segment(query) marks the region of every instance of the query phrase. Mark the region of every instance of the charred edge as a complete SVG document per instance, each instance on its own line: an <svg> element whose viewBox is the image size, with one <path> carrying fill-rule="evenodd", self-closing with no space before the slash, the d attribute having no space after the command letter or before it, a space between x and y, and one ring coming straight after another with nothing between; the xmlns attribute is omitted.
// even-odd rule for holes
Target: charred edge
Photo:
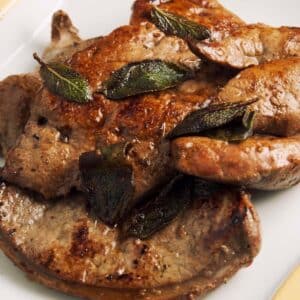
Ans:
<svg viewBox="0 0 300 300"><path fill-rule="evenodd" d="M90 242L88 238L89 232L88 228L86 225L82 225L73 233L72 238L72 245L70 251L71 255L76 257L83 258L87 256L92 256L95 254L90 244Z"/></svg>
<svg viewBox="0 0 300 300"><path fill-rule="evenodd" d="M111 281L109 282L115 281L119 281L130 282L134 280L134 278L133 274L129 273L125 273L123 274L110 274L105 277L107 281Z"/></svg>

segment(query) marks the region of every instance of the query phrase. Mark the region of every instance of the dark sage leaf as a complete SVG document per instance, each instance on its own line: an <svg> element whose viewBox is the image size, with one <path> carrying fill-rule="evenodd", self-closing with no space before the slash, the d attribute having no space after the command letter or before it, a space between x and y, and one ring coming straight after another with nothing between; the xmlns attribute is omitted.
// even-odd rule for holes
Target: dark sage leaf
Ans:
<svg viewBox="0 0 300 300"><path fill-rule="evenodd" d="M40 74L44 82L46 87L54 94L58 95L69 101L80 103L86 103L92 99L88 83L81 75L65 65L60 63L51 63L47 64L42 61L35 52L34 59L38 61L41 66L40 70Z"/></svg>
<svg viewBox="0 0 300 300"><path fill-rule="evenodd" d="M151 21L163 32L168 35L174 35L186 40L196 40L200 41L209 38L211 34L210 30L206 27L202 25L198 24L183 17L160 9L154 6L151 12Z"/></svg>
<svg viewBox="0 0 300 300"><path fill-rule="evenodd" d="M123 144L113 146L103 154L99 154L96 152L90 152L82 154L80 158L79 163L83 187L87 194L91 211L105 223L111 226L118 224L129 210L134 193L134 188L132 182L132 174L133 172L131 166L127 165L124 158L122 162L120 154L122 150L116 148L123 148Z"/></svg>
<svg viewBox="0 0 300 300"><path fill-rule="evenodd" d="M193 177L193 199L195 200L199 200L208 199L214 195L215 193L220 191L223 187L222 185L214 182L207 181L197 177Z"/></svg>
<svg viewBox="0 0 300 300"><path fill-rule="evenodd" d="M188 206L191 201L191 197L192 191L190 178L182 175L179 175L170 182L153 201L149 201L146 205L134 211L133 212L123 225L123 231L125 236L129 236L141 239L146 239L165 227L181 212Z"/></svg>
<svg viewBox="0 0 300 300"><path fill-rule="evenodd" d="M205 136L205 132L209 130L217 128L225 125L229 123L238 118L243 117L247 109L248 106L258 100L256 99L248 101L235 103L226 103L208 106L206 108L195 111L190 114L168 134L167 139L174 139L182 136L193 135L200 135Z"/></svg>
<svg viewBox="0 0 300 300"><path fill-rule="evenodd" d="M223 127L211 130L207 130L209 131L203 133L203 136L205 136L230 142L239 142L247 139L253 135L253 127L256 113L252 111L253 112L246 111L243 116L243 117L236 120Z"/></svg>
<svg viewBox="0 0 300 300"><path fill-rule="evenodd" d="M189 70L183 67L170 63L159 60L145 60L145 61L129 64L116 71L111 75L110 79L104 82L102 92L107 98L116 100L144 93L164 90L175 86L184 81L193 77L193 73Z"/></svg>

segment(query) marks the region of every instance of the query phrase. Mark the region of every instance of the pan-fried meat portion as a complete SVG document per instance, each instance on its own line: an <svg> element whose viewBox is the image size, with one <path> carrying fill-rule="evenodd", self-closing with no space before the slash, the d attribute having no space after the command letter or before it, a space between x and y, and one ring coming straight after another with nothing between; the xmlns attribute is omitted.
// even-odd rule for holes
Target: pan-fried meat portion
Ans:
<svg viewBox="0 0 300 300"><path fill-rule="evenodd" d="M197 56L192 53L186 43L182 40L176 37L167 37L152 24L146 22L136 26L124 26L119 28L84 51L78 52L74 55L70 63L71 67L86 77L94 91L99 89L104 81L110 76L112 72L131 62L138 62L147 59L159 59L182 65L195 70L199 69L201 61Z"/></svg>
<svg viewBox="0 0 300 300"><path fill-rule="evenodd" d="M247 69L238 74L238 76L230 81L221 91L218 96L220 102L241 102L250 99L258 98L260 100L251 106L252 110L256 111L256 118L254 128L255 132L280 136L291 136L300 133L300 57L276 61L264 64Z"/></svg>
<svg viewBox="0 0 300 300"><path fill-rule="evenodd" d="M212 61L232 67L240 69L270 61L292 57L300 57L300 28L292 27L286 27L274 28L261 24L255 24L253 25L243 26L232 31L229 36L228 36L223 39L214 39L199 42L194 45L194 51Z"/></svg>
<svg viewBox="0 0 300 300"><path fill-rule="evenodd" d="M73 54L86 48L91 45L100 38L95 38L86 40L82 40L79 35L78 30L73 24L69 16L63 11L59 10L54 14L52 19L51 34L51 43L44 52L43 57L44 60L47 61L63 62L70 58Z"/></svg>
<svg viewBox="0 0 300 300"><path fill-rule="evenodd" d="M123 105L116 108L114 112L114 117L109 119L106 123L97 133L97 143L101 146L107 146L111 144L125 142L131 142L130 161L134 170L135 177L136 197L141 196L152 188L168 179L170 175L175 171L169 167L169 141L163 138L190 112L209 103L208 99L215 96L219 88L223 86L231 75L231 73L216 66L208 66L198 75L197 79L188 81L184 83L177 89L155 94L145 95L129 101Z"/></svg>
<svg viewBox="0 0 300 300"><path fill-rule="evenodd" d="M19 75L11 76L0 82L0 150L2 147L2 154L4 155L7 153L8 149L15 145L17 139L21 134L30 115L30 110L32 103L32 101L38 91L41 87L41 83L38 77L33 75L27 74L29 75Z"/></svg>
<svg viewBox="0 0 300 300"><path fill-rule="evenodd" d="M25 133L21 136L16 147L9 152L3 174L6 179L19 185L33 189L48 198L68 193L73 186L80 188L78 161L80 154L94 150L96 146L105 146L126 141L131 143L131 148L129 160L134 170L136 197L140 196L157 185L168 179L174 171L168 167L169 159L169 142L161 139L191 111L207 103L207 98L215 96L220 86L224 86L231 74L219 69L210 68L196 80L191 80L181 85L178 90L171 90L155 94L148 94L120 102L115 102L107 100L102 96L97 97L91 104L81 106L58 99L45 90L34 107L31 118L26 127ZM49 122L39 126L38 120L42 117Z"/></svg>
<svg viewBox="0 0 300 300"><path fill-rule="evenodd" d="M6 155L8 149L15 145L17 139L22 133L31 113L31 107L35 97L42 85L38 74L33 73L31 74L17 75L11 76L0 82L0 143L2 150L2 154ZM101 38L97 38L88 40L81 40L78 35L78 31L73 25L67 14L62 11L59 11L54 14L52 21L52 40L51 44L46 50L44 54L44 58L47 62L53 60L63 62L71 57L76 52L84 49ZM44 122L41 118L38 122Z"/></svg>
<svg viewBox="0 0 300 300"><path fill-rule="evenodd" d="M162 142L162 138L191 111L198 108L207 103L207 99L216 96L219 89L233 76L231 72L211 64L207 67L203 66L197 79L186 82L177 89L135 97L118 102L108 100L102 95L96 95L94 101L84 105L66 101L53 95L44 89L36 99L31 116L24 134L20 139L18 145L9 152L4 172L4 176L7 180L41 193L48 198L67 194L73 186L79 187L79 180L78 159L81 153L95 150L96 144L103 146L124 141L132 142L133 147L131 160L134 171L136 197L140 196L162 182L171 170L166 166L169 158L169 146L167 142ZM145 23L138 26L125 26L116 30L108 36L101 39L88 48L75 54L70 62L71 67L87 78L93 90L97 90L113 71L129 63L149 59L161 59L184 65L195 70L199 69L200 61L189 49L184 41L175 37L167 37L150 23ZM37 121L42 116L49 122L43 126L38 126ZM41 172L43 176L37 176L37 171ZM49 157L49 152L51 158L55 157L55 163Z"/></svg>
<svg viewBox="0 0 300 300"><path fill-rule="evenodd" d="M279 138L264 136L255 136L240 143L229 143L224 141L200 137L188 137L175 140L172 144L172 155L174 162L176 168L184 173L219 182L246 186L252 188L266 190L276 190L288 188L300 182L300 136L285 138Z"/></svg>
<svg viewBox="0 0 300 300"><path fill-rule="evenodd" d="M225 190L206 200L194 199L193 203L187 210L182 212L173 223L146 241L131 239L121 240L117 228L111 229L100 222L95 221L87 214L83 197L77 194L56 202L43 202L12 186L1 185L0 194L0 216L0 245L6 254L34 279L50 287L78 296L94 300L107 299L172 299L180 296L185 297L203 294L225 282L243 266L248 266L259 251L260 243L259 221L256 213L246 193L231 190Z"/></svg>
<svg viewBox="0 0 300 300"><path fill-rule="evenodd" d="M158 6L159 8L185 17L195 22L208 27L212 32L213 37L218 40L224 38L228 33L244 24L242 20L231 12L227 10L216 0L174 0L170 1L156 1L154 4ZM133 14L131 18L131 24L138 24L148 19L153 3L151 0L137 0L133 7Z"/></svg>

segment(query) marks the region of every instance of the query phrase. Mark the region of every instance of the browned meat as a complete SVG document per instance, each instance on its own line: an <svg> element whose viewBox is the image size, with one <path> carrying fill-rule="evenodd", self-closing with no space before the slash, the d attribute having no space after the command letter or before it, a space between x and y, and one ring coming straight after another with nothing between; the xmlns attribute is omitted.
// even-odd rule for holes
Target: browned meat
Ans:
<svg viewBox="0 0 300 300"><path fill-rule="evenodd" d="M188 299L193 295L203 294L225 282L242 266L248 266L259 251L260 243L259 225L256 213L247 194L234 191L224 191L207 200L195 200L193 205L186 211L181 213L173 223L147 241L128 239L122 242L118 237L118 230L109 228L89 217L85 209L84 200L81 195L75 195L57 202L40 202L15 187L2 185L0 192L0 234L0 246L8 256L29 274L31 278L55 289L90 300L110 299L114 300L151 299Z"/></svg>
<svg viewBox="0 0 300 300"><path fill-rule="evenodd" d="M19 75L11 76L0 82L0 143L2 150L2 154L6 155L8 149L15 145L17 139L23 131L27 121L30 117L31 105L37 93L42 87L38 74L27 74L23 75ZM51 44L46 50L44 54L44 59L48 61L54 60L57 61L64 61L72 56L76 52L85 49L100 38L82 41L78 35L78 30L73 26L69 17L63 11L59 11L54 14L52 22L52 40Z"/></svg>
<svg viewBox="0 0 300 300"><path fill-rule="evenodd" d="M292 27L273 28L262 24L251 25L243 26L231 32L229 36L223 39L216 38L198 43L194 47L196 52L215 62L241 69L250 66L278 59L300 56L300 28Z"/></svg>
<svg viewBox="0 0 300 300"><path fill-rule="evenodd" d="M222 39L230 32L244 24L242 20L231 12L227 10L216 0L174 0L170 1L158 1L161 2L157 6L161 9L183 16L200 24L207 26L212 32L212 36L216 39ZM148 19L151 8L154 2L150 0L137 0L134 5L133 10L133 14L131 20L131 24L138 24ZM157 4L157 0L155 4Z"/></svg>
<svg viewBox="0 0 300 300"><path fill-rule="evenodd" d="M65 101L50 94L45 88L37 98L24 134L20 139L16 147L9 152L4 173L6 179L19 185L40 192L47 198L67 194L73 186L78 186L78 158L82 152L94 150L97 144L103 146L127 140L133 144L130 160L133 166L137 198L165 180L173 170L167 167L169 159L169 144L161 139L191 111L207 104L207 100L214 97L218 91L232 76L231 72L213 65L203 65L197 79L185 83L177 89L170 90L160 93L145 95L118 102L109 101L102 95L96 95L94 101L84 106ZM88 48L75 54L70 61L70 65L88 79L93 90L97 90L113 71L131 62L158 58L181 64L198 71L201 64L200 59L190 52L189 48L183 40L175 37L167 37L150 23L145 22L136 26L125 26L116 30L108 36L101 39ZM42 116L49 121L45 126L38 126L37 121Z"/></svg>
<svg viewBox="0 0 300 300"><path fill-rule="evenodd" d="M233 184L244 185L253 188L268 190L284 189L292 186L300 182L300 136L285 138L279 138L263 136L255 136L241 143L236 144L202 137L188 137L175 140L172 144L172 154L176 168L184 173L215 181Z"/></svg>
<svg viewBox="0 0 300 300"><path fill-rule="evenodd" d="M276 61L247 69L238 74L238 76L230 81L221 91L218 96L220 102L237 102L244 101L258 97L260 100L252 105L252 110L256 111L255 131L260 133L277 135L282 136L291 136L300 133L300 66L300 57Z"/></svg>
<svg viewBox="0 0 300 300"><path fill-rule="evenodd" d="M17 139L21 134L30 115L30 110L33 98L41 87L41 83L38 77L31 75L18 75L14 76L11 76L0 82L0 150L2 147L2 154L6 154L9 148L15 145Z"/></svg>
<svg viewBox="0 0 300 300"><path fill-rule="evenodd" d="M50 61L63 62L70 58L73 54L86 48L91 45L100 38L96 38L87 40L83 40L79 37L77 28L73 26L72 22L68 15L64 11L60 10L53 15L52 21L51 38L51 43L44 52L43 57L45 61Z"/></svg>

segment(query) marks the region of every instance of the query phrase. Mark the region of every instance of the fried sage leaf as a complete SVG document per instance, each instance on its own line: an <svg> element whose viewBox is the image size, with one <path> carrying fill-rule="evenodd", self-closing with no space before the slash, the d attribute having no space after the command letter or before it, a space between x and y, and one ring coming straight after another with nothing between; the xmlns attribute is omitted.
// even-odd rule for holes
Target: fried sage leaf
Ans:
<svg viewBox="0 0 300 300"><path fill-rule="evenodd" d="M193 135L198 135L205 136L205 132L212 129L218 128L227 124L238 118L242 118L247 110L247 106L257 101L256 99L244 102L232 103L227 103L208 106L207 108L202 109L195 111L190 114L167 135L168 139L174 139L182 136Z"/></svg>
<svg viewBox="0 0 300 300"><path fill-rule="evenodd" d="M144 93L164 90L175 86L184 81L193 77L193 73L189 70L185 68L172 63L165 62L161 60L145 60L143 61L129 64L116 71L112 74L110 79L104 82L102 92L107 98L116 100Z"/></svg>
<svg viewBox="0 0 300 300"><path fill-rule="evenodd" d="M206 27L202 25L198 24L183 17L160 9L154 6L151 12L151 21L163 32L168 35L174 35L186 40L196 40L200 41L209 38L211 34L210 30Z"/></svg>
<svg viewBox="0 0 300 300"><path fill-rule="evenodd" d="M204 180L198 177L193 177L193 192L192 196L194 200L199 200L208 199L218 192L223 188L223 185L213 182Z"/></svg>
<svg viewBox="0 0 300 300"><path fill-rule="evenodd" d="M80 158L79 163L83 187L87 194L88 198L87 198L92 212L106 224L112 226L120 222L129 209L134 192L134 187L132 183L132 174L133 172L131 166L127 165L124 157L122 161L121 155L124 144L119 144L111 146L100 154L96 152L90 152L82 154Z"/></svg>
<svg viewBox="0 0 300 300"><path fill-rule="evenodd" d="M44 82L46 87L54 94L58 95L69 101L80 103L86 103L92 99L90 91L88 82L81 75L65 65L60 63L51 63L47 64L40 59L35 52L34 59L38 61L41 66L40 70L40 74Z"/></svg>
<svg viewBox="0 0 300 300"><path fill-rule="evenodd" d="M134 210L130 217L127 219L123 225L123 231L125 236L135 237L141 239L146 239L169 224L176 216L188 206L191 201L192 190L191 185L192 183L187 176L179 175L170 182L154 200L148 202L142 207L136 210Z"/></svg>
<svg viewBox="0 0 300 300"><path fill-rule="evenodd" d="M203 136L205 136L230 142L237 142L245 140L253 135L253 127L256 113L252 112L246 111L243 116L243 117L237 119L227 125L223 127L211 130L207 130L209 131L203 133Z"/></svg>

